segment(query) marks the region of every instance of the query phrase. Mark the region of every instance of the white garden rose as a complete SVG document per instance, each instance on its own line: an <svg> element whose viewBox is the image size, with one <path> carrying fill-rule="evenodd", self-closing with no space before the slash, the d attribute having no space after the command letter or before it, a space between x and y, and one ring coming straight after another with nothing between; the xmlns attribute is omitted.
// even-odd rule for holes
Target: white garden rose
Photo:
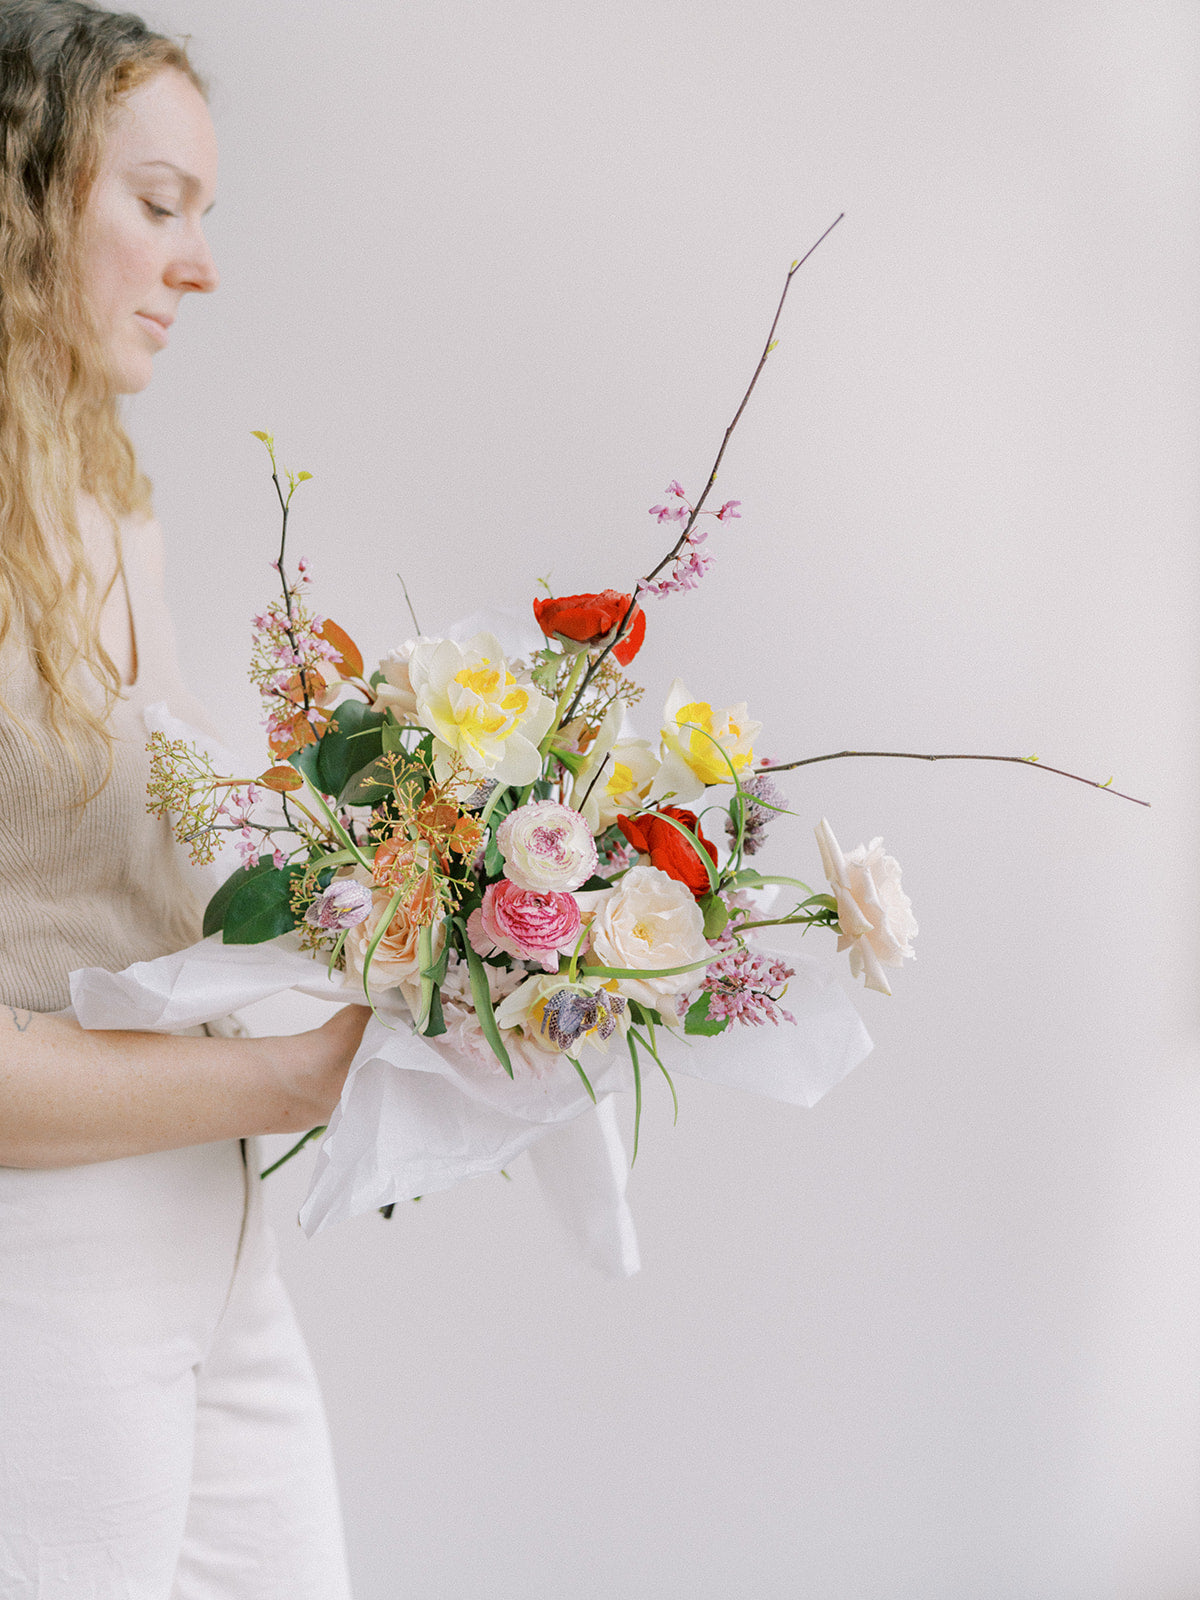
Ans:
<svg viewBox="0 0 1200 1600"><path fill-rule="evenodd" d="M376 686L376 709L390 710L400 722L411 723L417 721L417 701L410 677L409 667L413 651L417 645L435 643L422 636L415 640L409 640L386 654L379 662L379 669L383 675L383 681Z"/></svg>
<svg viewBox="0 0 1200 1600"><path fill-rule="evenodd" d="M534 782L541 772L542 759L538 746L553 721L556 705L530 683L517 681L493 635L481 632L462 644L447 639L417 641L408 663L408 677L415 698L417 722L434 733L435 773L442 782L450 775L455 757L470 771L505 785L523 786Z"/></svg>
<svg viewBox="0 0 1200 1600"><path fill-rule="evenodd" d="M551 800L541 800L519 807L504 818L496 832L496 844L505 861L505 876L520 889L543 893L576 889L591 877L597 866L597 851L591 830L580 813Z"/></svg>
<svg viewBox="0 0 1200 1600"><path fill-rule="evenodd" d="M667 1024L676 1025L675 1007L662 1001L697 986L703 968L692 965L712 958L713 952L704 937L702 914L690 889L660 870L649 866L633 866L614 889L578 896L582 908L595 911L590 929L592 955L598 964L612 968L648 969L644 979L617 979L618 991L660 1012ZM692 967L691 971L654 976L656 968Z"/></svg>
<svg viewBox="0 0 1200 1600"><path fill-rule="evenodd" d="M901 870L897 861L883 852L881 837L844 855L825 818L815 829L824 870L836 898L841 932L837 950L848 950L852 975L864 977L865 986L885 994L892 993L882 967L901 968L906 957L916 957L908 941L918 931L910 900L900 887Z"/></svg>

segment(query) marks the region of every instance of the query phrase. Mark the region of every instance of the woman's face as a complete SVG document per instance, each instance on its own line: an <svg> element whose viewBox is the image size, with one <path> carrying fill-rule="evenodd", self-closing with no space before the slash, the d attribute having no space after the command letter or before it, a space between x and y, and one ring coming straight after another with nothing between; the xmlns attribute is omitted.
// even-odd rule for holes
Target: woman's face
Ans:
<svg viewBox="0 0 1200 1600"><path fill-rule="evenodd" d="M210 292L219 282L201 221L214 200L217 159L215 134L204 98L182 73L166 67L127 94L115 109L102 152L100 169L84 207L81 238L81 268L84 293L107 355L113 392L137 393L151 381L153 355L164 347L180 301L187 292Z"/></svg>

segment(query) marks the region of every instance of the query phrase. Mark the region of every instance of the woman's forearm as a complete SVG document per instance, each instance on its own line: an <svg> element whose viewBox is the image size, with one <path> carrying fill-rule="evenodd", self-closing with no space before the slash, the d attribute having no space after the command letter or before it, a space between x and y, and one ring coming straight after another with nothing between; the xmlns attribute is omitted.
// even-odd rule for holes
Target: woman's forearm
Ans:
<svg viewBox="0 0 1200 1600"><path fill-rule="evenodd" d="M67 1166L257 1134L301 1132L329 1120L369 1012L357 1006L344 1007L319 1029L289 1037L228 1039L118 1031L86 1031L69 1019L0 1006L0 1166L36 1168Z"/></svg>

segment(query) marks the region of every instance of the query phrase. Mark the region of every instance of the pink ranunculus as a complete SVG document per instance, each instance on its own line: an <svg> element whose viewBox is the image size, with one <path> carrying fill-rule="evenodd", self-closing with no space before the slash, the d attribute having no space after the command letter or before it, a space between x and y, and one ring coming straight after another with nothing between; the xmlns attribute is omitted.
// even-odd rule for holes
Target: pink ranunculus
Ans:
<svg viewBox="0 0 1200 1600"><path fill-rule="evenodd" d="M568 892L524 890L505 878L487 887L482 905L468 918L468 933L472 946L481 954L490 954L498 950L521 960L538 961L547 972L557 972L559 952L570 952L578 941L581 929L581 912L575 897Z"/></svg>

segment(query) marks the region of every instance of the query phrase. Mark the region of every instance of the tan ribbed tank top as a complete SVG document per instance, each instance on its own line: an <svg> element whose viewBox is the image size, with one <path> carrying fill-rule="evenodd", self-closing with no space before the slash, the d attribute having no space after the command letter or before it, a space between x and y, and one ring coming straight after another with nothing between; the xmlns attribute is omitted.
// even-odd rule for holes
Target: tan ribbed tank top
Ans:
<svg viewBox="0 0 1200 1600"><path fill-rule="evenodd" d="M36 671L27 641L11 635L0 655L0 696L37 734L44 748L40 752L14 719L0 710L0 1001L31 1011L55 1011L69 1005L68 974L75 968L98 965L111 971L182 948L200 937L203 909L172 836L170 823L148 815L145 707L164 700L174 715L202 727L205 714L182 685L176 659L173 629L158 579L157 524L128 518L121 523L120 537L136 655L136 681L125 687L109 721L116 738L111 779L89 804L79 807L80 773L49 727L44 686ZM104 773L104 754L84 747L82 755L90 791Z"/></svg>

